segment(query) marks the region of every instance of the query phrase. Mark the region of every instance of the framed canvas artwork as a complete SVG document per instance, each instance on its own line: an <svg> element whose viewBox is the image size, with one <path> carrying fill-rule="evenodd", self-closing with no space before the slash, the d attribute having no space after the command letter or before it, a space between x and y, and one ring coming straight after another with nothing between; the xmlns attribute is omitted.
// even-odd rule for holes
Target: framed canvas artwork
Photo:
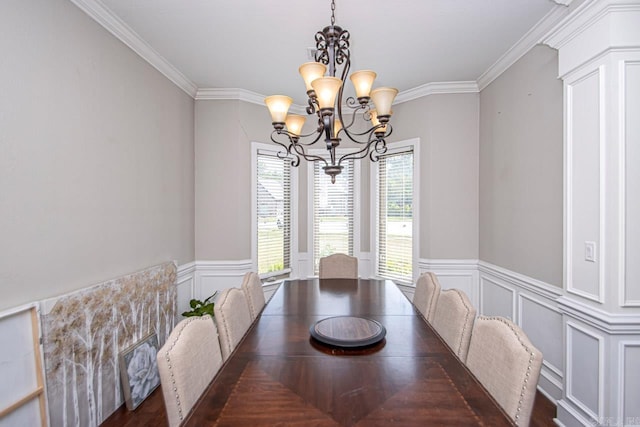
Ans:
<svg viewBox="0 0 640 427"><path fill-rule="evenodd" d="M156 334L150 334L135 344L120 353L120 371L123 391L127 409L132 410L138 407L153 390L160 384L160 380L157 363L158 341Z"/></svg>

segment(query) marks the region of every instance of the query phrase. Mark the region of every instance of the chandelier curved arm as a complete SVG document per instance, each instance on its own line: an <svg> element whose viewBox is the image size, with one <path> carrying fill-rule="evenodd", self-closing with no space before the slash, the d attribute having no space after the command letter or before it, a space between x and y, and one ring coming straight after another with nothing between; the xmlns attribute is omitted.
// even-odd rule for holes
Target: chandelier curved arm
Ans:
<svg viewBox="0 0 640 427"><path fill-rule="evenodd" d="M338 117L343 125L343 129L347 130L353 126L355 122L355 119L359 109L363 109L363 116L369 110L366 110L367 106L356 102L353 97L349 97L346 101L346 105L352 109L353 111L350 112L351 116L351 121L349 124L345 124L345 120L343 119L342 112L342 106L338 110ZM358 135L363 135L369 132L367 131ZM353 133L357 135L359 134Z"/></svg>
<svg viewBox="0 0 640 427"><path fill-rule="evenodd" d="M343 129L346 136L352 141L358 144L367 144L367 145L371 143L371 135L378 133L380 129L386 125L379 124L368 129L360 133L358 132L349 132L348 129ZM355 137L358 136L363 136L365 135L369 135L367 140L360 140ZM390 131L389 134L384 135L383 138L389 137ZM386 126L390 128L390 124ZM366 112L362 113L366 115ZM355 117L355 111L354 114Z"/></svg>
<svg viewBox="0 0 640 427"><path fill-rule="evenodd" d="M312 155L305 152L304 146L297 144L292 143L289 147L294 149L295 153L294 155L299 158L301 155L305 160L310 161L320 161L324 163L326 165L328 165L326 159L320 156L316 155Z"/></svg>
<svg viewBox="0 0 640 427"><path fill-rule="evenodd" d="M279 159L286 159L291 158L291 166L295 167L299 166L300 162L300 156L291 150L293 144L286 145L282 142L277 140L275 136L284 133L278 130L274 130L271 134L271 141L281 146L284 150L284 154L279 150L276 155Z"/></svg>
<svg viewBox="0 0 640 427"><path fill-rule="evenodd" d="M363 148L357 151L345 154L340 157L338 164L339 166L344 161L354 159L352 160L357 160L362 159L370 155L371 150L373 145L374 150L378 149L379 143L382 142L381 150L383 150L380 154L386 153L386 144L384 139L379 138L372 132L369 137L369 139L366 144Z"/></svg>
<svg viewBox="0 0 640 427"><path fill-rule="evenodd" d="M300 165L301 157L308 161L320 161L327 165L328 165L326 159L321 156L308 154L305 150L304 145L310 145L314 143L302 144L293 140L289 134L290 142L288 145L274 138L276 135L287 134L287 132L274 130L271 135L271 141L282 147L283 151L279 151L276 155L279 159L287 159L291 158L291 166L296 167ZM313 142L317 142L318 138Z"/></svg>
<svg viewBox="0 0 640 427"><path fill-rule="evenodd" d="M351 114L351 121L346 127L342 116L339 117L343 124L342 132L352 141L358 144L370 144L370 136L373 132L375 134L379 129L384 128L385 125L379 124L372 127L362 132L348 131L354 125L356 117L360 112L358 110L363 109L361 113L364 121L367 122L371 122L370 107L368 104L359 104L352 96L347 99L346 105L354 110ZM356 137L365 135L370 135L366 140L361 140ZM341 114L341 107L339 110L339 114ZM386 138L389 135L385 135Z"/></svg>
<svg viewBox="0 0 640 427"><path fill-rule="evenodd" d="M372 150L369 156L371 161L375 162L379 161L380 156L386 153L388 149L386 145L386 140L382 138L377 140L373 151Z"/></svg>
<svg viewBox="0 0 640 427"><path fill-rule="evenodd" d="M316 108L314 100L310 97L307 99L308 105L306 108L306 110L307 114L311 115L315 113L316 113Z"/></svg>
<svg viewBox="0 0 640 427"><path fill-rule="evenodd" d="M320 125L319 126L316 130L309 133L310 134L299 135L299 140L295 142L290 141L296 145L306 146L310 146L318 142L323 135L322 131L324 128L324 126ZM312 141L308 142L301 142L300 139L305 138L312 136L312 135L316 135L315 137ZM289 134L290 139L292 138L292 134Z"/></svg>

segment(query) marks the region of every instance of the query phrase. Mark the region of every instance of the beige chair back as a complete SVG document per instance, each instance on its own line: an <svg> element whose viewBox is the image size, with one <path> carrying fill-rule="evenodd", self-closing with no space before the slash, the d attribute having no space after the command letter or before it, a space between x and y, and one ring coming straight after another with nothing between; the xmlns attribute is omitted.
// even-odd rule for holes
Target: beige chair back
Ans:
<svg viewBox="0 0 640 427"><path fill-rule="evenodd" d="M413 303L416 307L423 315L427 321L432 322L435 312L441 287L436 275L431 272L425 272L418 278L413 299Z"/></svg>
<svg viewBox="0 0 640 427"><path fill-rule="evenodd" d="M341 253L337 253L319 259L319 275L320 279L358 279L358 262L357 258Z"/></svg>
<svg viewBox="0 0 640 427"><path fill-rule="evenodd" d="M468 367L517 425L522 426L528 426L534 402L539 375L543 358L542 353L534 347L524 332L517 325L505 318L479 316L476 320L474 325L467 360Z"/></svg>
<svg viewBox="0 0 640 427"><path fill-rule="evenodd" d="M242 290L237 288L230 288L224 290L218 297L215 304L215 319L218 329L220 337L220 345L224 361L227 360L252 323L248 304Z"/></svg>
<svg viewBox="0 0 640 427"><path fill-rule="evenodd" d="M464 363L466 360L473 326L477 311L463 291L455 289L441 291L438 299L432 324L434 328L447 344L460 359Z"/></svg>
<svg viewBox="0 0 640 427"><path fill-rule="evenodd" d="M190 317L181 321L173 330L157 355L157 359L163 394L169 425L172 427L180 425L213 378L221 366L223 361L216 326L209 314L201 317Z"/></svg>
<svg viewBox="0 0 640 427"><path fill-rule="evenodd" d="M241 288L245 295L248 305L252 321L255 320L265 306L265 297L260 278L258 274L254 272L249 272L245 274Z"/></svg>

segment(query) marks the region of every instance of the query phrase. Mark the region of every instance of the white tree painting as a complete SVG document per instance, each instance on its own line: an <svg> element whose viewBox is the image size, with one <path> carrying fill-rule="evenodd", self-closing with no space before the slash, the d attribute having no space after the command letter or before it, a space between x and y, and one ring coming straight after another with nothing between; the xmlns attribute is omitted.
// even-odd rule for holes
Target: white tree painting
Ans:
<svg viewBox="0 0 640 427"><path fill-rule="evenodd" d="M97 426L124 402L121 388L118 358L120 351L132 345L150 333L156 333L160 347L173 328L176 311L176 264L169 262L95 286L60 298L49 313L42 317L48 400L51 426Z"/></svg>

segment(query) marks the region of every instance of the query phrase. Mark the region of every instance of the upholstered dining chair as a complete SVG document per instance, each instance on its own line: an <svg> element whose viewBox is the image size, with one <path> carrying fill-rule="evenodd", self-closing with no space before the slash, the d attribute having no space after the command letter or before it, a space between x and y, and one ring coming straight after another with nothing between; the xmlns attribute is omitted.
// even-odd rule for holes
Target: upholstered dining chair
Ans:
<svg viewBox="0 0 640 427"><path fill-rule="evenodd" d="M249 307L243 291L237 288L230 288L224 290L217 298L215 306L215 320L218 328L220 339L220 343L223 359L226 360L233 351L251 325L252 321L250 316Z"/></svg>
<svg viewBox="0 0 640 427"><path fill-rule="evenodd" d="M319 275L320 279L358 279L358 259L348 255L340 253L336 253L319 259Z"/></svg>
<svg viewBox="0 0 640 427"><path fill-rule="evenodd" d="M448 290L442 290L439 295L432 323L433 327L463 363L466 361L472 330L477 311L463 291L456 289L450 289Z"/></svg>
<svg viewBox="0 0 640 427"><path fill-rule="evenodd" d="M254 272L247 272L244 276L241 288L245 295L249 308L251 319L255 320L265 306L265 297L260 278L258 274Z"/></svg>
<svg viewBox="0 0 640 427"><path fill-rule="evenodd" d="M167 340L157 354L158 367L169 425L172 427L180 425L200 396L216 374L223 362L216 326L209 314L201 317L190 317L179 322L170 334Z"/></svg>
<svg viewBox="0 0 640 427"><path fill-rule="evenodd" d="M413 301L414 306L420 311L428 322L432 322L441 288L440 284L435 274L431 272L425 272L419 276L416 285Z"/></svg>
<svg viewBox="0 0 640 427"><path fill-rule="evenodd" d="M517 425L528 427L532 410L543 357L542 353L532 344L522 329L509 320L501 317L492 317L478 316L474 325L466 363L469 369L490 393Z"/></svg>

